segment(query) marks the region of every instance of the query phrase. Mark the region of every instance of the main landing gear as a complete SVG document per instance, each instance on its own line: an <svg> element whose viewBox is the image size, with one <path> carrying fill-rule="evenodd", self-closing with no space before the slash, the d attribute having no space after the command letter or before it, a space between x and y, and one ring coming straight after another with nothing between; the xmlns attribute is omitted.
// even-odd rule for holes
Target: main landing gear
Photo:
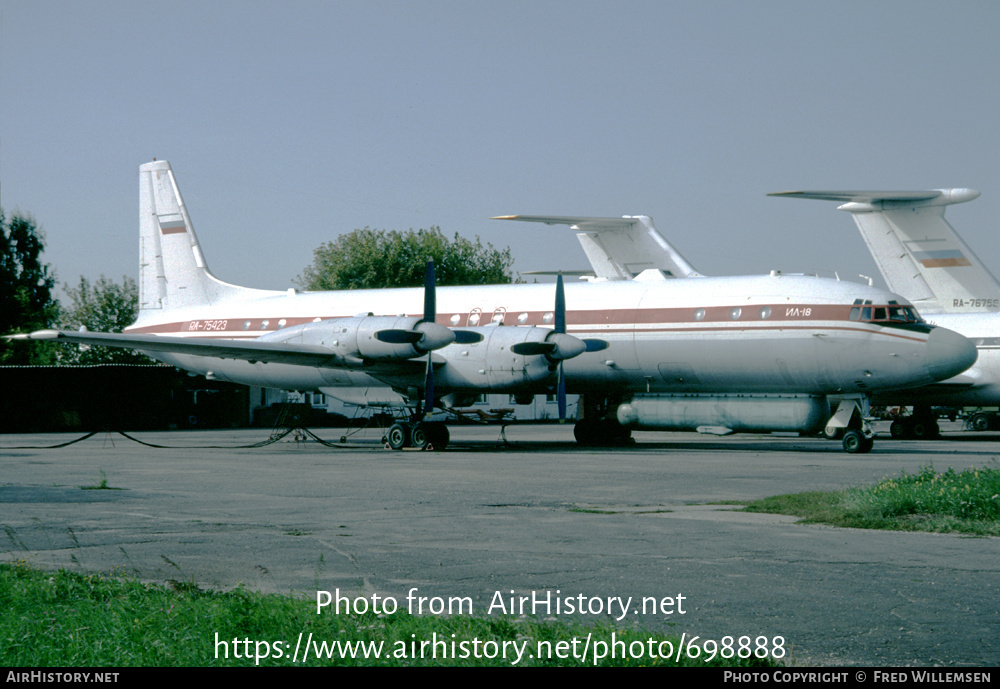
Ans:
<svg viewBox="0 0 1000 689"><path fill-rule="evenodd" d="M614 419L579 420L574 427L574 438L581 447L616 447L634 444L631 434L631 430L623 427Z"/></svg>
<svg viewBox="0 0 1000 689"><path fill-rule="evenodd" d="M871 452L874 442L874 432L869 419L870 415L870 406L868 397L846 398L841 400L836 411L826 426L824 433L828 438L841 437L843 450L852 454L861 454Z"/></svg>
<svg viewBox="0 0 1000 689"><path fill-rule="evenodd" d="M385 437L385 447L395 450L400 450L407 447L423 450L444 450L450 439L450 434L444 422L404 421L394 423L388 430Z"/></svg>
<svg viewBox="0 0 1000 689"><path fill-rule="evenodd" d="M636 444L631 435L632 431L620 424L615 416L615 411L620 403L620 398L603 397L595 395L581 395L577 406L582 412L582 416L574 426L574 437L580 447L620 447Z"/></svg>
<svg viewBox="0 0 1000 689"><path fill-rule="evenodd" d="M900 439L934 439L940 437L940 430L936 418L929 407L915 407L912 415L894 420L890 427L890 433L893 438Z"/></svg>

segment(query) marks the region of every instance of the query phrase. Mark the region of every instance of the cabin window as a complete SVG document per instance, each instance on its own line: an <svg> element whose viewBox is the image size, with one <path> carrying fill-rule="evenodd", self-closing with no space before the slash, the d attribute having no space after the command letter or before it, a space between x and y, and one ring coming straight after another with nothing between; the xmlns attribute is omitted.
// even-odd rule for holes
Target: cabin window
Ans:
<svg viewBox="0 0 1000 689"><path fill-rule="evenodd" d="M738 320L741 315L741 307L735 307L730 310L729 315L730 319L734 320Z"/></svg>
<svg viewBox="0 0 1000 689"><path fill-rule="evenodd" d="M771 309L767 306L763 306L759 311L759 318L763 320L769 318L771 314Z"/></svg>
<svg viewBox="0 0 1000 689"><path fill-rule="evenodd" d="M526 313L522 313L518 315L517 320L518 325L522 325L526 323L528 319L528 314Z"/></svg>
<svg viewBox="0 0 1000 689"><path fill-rule="evenodd" d="M694 311L694 318L696 321L700 321L704 319L706 312L704 308L700 308Z"/></svg>

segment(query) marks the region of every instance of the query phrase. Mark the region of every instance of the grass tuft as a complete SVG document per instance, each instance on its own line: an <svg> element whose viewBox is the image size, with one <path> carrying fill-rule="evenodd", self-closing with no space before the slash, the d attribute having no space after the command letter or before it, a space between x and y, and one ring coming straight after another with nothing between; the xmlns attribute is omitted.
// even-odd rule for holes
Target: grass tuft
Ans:
<svg viewBox="0 0 1000 689"><path fill-rule="evenodd" d="M913 475L902 472L899 477L886 479L873 486L853 488L831 493L812 492L776 496L751 503L745 510L799 516L807 523L824 523L842 527L970 534L980 536L1000 535L1000 470L993 468L979 469L973 468L958 472L950 468L942 473L936 473L932 466L926 466Z"/></svg>
<svg viewBox="0 0 1000 689"><path fill-rule="evenodd" d="M83 490L122 490L121 488L111 487L108 482L107 477L103 469L99 469L100 476L100 480L96 485L88 486L79 486Z"/></svg>

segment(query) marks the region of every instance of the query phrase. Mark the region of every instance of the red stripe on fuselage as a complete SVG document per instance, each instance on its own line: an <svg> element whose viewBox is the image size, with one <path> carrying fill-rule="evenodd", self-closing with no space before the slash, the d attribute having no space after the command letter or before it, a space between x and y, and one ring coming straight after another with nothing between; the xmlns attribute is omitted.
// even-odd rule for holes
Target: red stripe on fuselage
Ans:
<svg viewBox="0 0 1000 689"><path fill-rule="evenodd" d="M591 325L693 324L717 322L748 324L752 323L777 322L848 321L851 306L826 304L766 305L759 304L750 306L719 306L699 308L644 308L577 310L567 311L567 325ZM320 320L329 320L348 316L279 317L245 317L187 320L129 329L130 333L158 333L215 332L238 333L252 331L273 331ZM437 316L436 322L451 327L466 327L489 325L498 309L463 313L446 312ZM503 321L506 325L541 326L551 327L554 321L551 311L505 311ZM474 323L469 318L478 314L479 320ZM458 322L451 322L454 315L459 317ZM405 314L419 318L422 314ZM384 314L391 318L400 314ZM740 313L734 317L737 308Z"/></svg>
<svg viewBox="0 0 1000 689"><path fill-rule="evenodd" d="M879 323L867 323L849 319L850 305L755 305L748 307L707 307L703 308L584 310L567 312L567 323L571 332L584 335L608 335L619 333L638 335L649 333L716 333L736 330L753 331L813 330L873 333L922 343L927 339L911 331L879 327ZM254 339L263 334L302 324L348 317L334 316L318 319L314 317L206 319L183 321L126 329L126 333L188 335L211 339ZM519 323L515 312L506 313L504 320L507 325L552 327L552 320L544 318L552 312L536 311L527 313L528 318ZM452 313L439 314L436 322L454 328L475 327L468 323L468 314L458 314L463 317L457 324L451 322ZM489 325L492 312L481 313L478 326ZM761 316L765 308L771 309L766 318ZM700 319L695 318L696 312L704 312ZM741 310L738 317L733 317L736 308ZM824 325L832 322L844 325Z"/></svg>

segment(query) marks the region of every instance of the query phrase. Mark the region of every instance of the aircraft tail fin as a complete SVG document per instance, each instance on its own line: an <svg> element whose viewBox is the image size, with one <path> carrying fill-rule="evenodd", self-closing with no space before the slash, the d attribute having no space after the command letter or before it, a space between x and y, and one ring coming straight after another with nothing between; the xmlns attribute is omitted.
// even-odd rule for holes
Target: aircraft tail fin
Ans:
<svg viewBox="0 0 1000 689"><path fill-rule="evenodd" d="M837 209L850 212L860 231L890 290L905 296L923 312L930 313L1000 311L1000 284L944 218L946 206L974 200L980 193L972 189L957 188L906 192L846 191L803 191L774 193L770 196L838 201L844 203Z"/></svg>
<svg viewBox="0 0 1000 689"><path fill-rule="evenodd" d="M140 256L139 317L168 309L214 304L224 301L260 295L264 291L232 285L216 279L208 268L169 163L165 161L155 161L139 166L140 214Z"/></svg>
<svg viewBox="0 0 1000 689"><path fill-rule="evenodd" d="M628 280L648 269L658 269L668 277L702 277L693 267L655 228L650 217L641 215L616 218L561 216L539 216L515 215L496 218L500 219L568 225L577 232L577 236L595 272L597 278L609 280Z"/></svg>

